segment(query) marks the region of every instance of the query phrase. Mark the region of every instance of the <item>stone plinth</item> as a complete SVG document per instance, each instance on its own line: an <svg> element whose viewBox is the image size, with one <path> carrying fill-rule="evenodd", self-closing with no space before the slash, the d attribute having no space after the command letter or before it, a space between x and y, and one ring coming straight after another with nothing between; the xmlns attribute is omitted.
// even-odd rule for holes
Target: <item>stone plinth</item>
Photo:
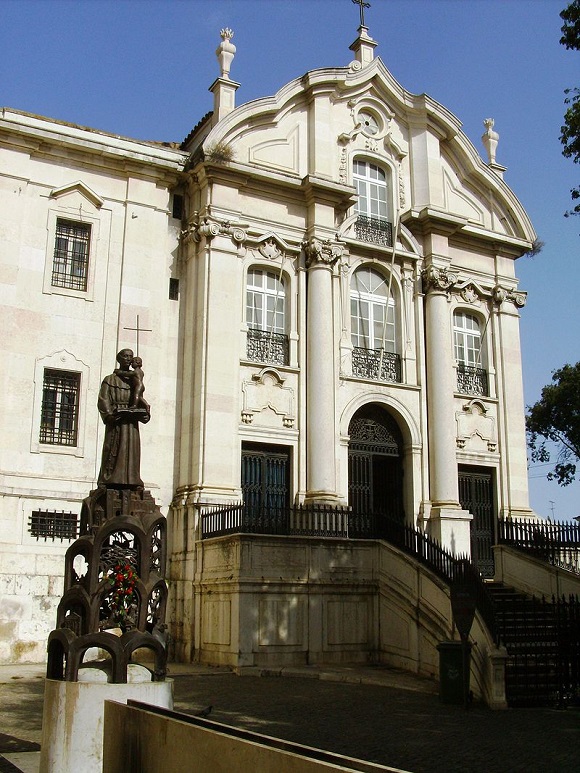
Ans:
<svg viewBox="0 0 580 773"><path fill-rule="evenodd" d="M109 683L71 682L46 679L43 716L43 730L39 773L102 773L103 749L104 701L109 700L124 704L130 699L169 709L173 709L173 681L128 683L117 684Z"/></svg>

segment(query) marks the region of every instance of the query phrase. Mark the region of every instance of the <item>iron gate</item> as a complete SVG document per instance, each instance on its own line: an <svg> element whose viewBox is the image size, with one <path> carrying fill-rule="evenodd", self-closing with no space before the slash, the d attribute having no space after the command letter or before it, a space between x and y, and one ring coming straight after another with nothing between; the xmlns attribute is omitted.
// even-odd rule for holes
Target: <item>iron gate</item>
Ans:
<svg viewBox="0 0 580 773"><path fill-rule="evenodd" d="M349 489L349 503L354 513L379 513L402 522L404 518L403 511L402 480L403 475L401 455L402 439L400 431L393 418L379 406L370 405L364 407L356 413L349 425L350 442L348 459Z"/></svg>
<svg viewBox="0 0 580 773"><path fill-rule="evenodd" d="M469 511L473 516L471 527L471 558L483 577L493 578L495 573L493 546L495 539L495 516L493 498L493 475L491 471L475 468L459 467L459 500L462 508Z"/></svg>
<svg viewBox="0 0 580 773"><path fill-rule="evenodd" d="M290 450L282 446L253 445L248 443L242 445L241 461L241 483L244 505L248 508L257 510L287 508L289 503L290 459Z"/></svg>

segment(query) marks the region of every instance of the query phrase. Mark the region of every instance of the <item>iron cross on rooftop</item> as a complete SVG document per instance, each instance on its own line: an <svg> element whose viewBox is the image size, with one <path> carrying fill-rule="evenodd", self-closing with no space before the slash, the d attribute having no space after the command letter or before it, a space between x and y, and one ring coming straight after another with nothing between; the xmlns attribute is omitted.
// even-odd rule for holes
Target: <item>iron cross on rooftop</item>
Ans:
<svg viewBox="0 0 580 773"><path fill-rule="evenodd" d="M371 5L370 2L364 2L364 0L352 0L353 3L359 5L360 15L360 26L365 28L364 9L366 8L370 8Z"/></svg>

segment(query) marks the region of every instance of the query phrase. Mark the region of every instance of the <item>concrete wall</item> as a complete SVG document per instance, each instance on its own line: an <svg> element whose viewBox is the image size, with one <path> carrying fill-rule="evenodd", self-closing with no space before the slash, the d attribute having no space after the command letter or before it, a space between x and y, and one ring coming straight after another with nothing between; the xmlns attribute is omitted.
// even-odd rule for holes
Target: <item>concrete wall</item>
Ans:
<svg viewBox="0 0 580 773"><path fill-rule="evenodd" d="M525 553L503 545L493 547L496 567L495 580L502 582L518 590L538 597L543 596L550 599L552 595L557 596L575 594L580 594L580 576L569 571L552 566Z"/></svg>
<svg viewBox="0 0 580 773"><path fill-rule="evenodd" d="M239 731L216 722L205 722L171 712L165 716L154 713L147 707L128 706L107 701L105 708L103 769L109 773L125 773L136 769L141 773L200 773L231 773L235 771L258 771L262 773L321 773L325 771L358 771L362 773L396 770L392 768L304 747L246 731Z"/></svg>
<svg viewBox="0 0 580 773"><path fill-rule="evenodd" d="M376 541L232 535L197 543L197 572L194 585L194 609L186 632L182 623L180 633L192 642L192 657L203 663L230 666L237 670L315 664L381 663L435 678L439 675L438 643L458 639L452 620L449 586L436 575L394 547ZM503 675L494 672L492 662L498 653L481 619L477 615L471 633L472 648L472 692L496 707L503 706Z"/></svg>

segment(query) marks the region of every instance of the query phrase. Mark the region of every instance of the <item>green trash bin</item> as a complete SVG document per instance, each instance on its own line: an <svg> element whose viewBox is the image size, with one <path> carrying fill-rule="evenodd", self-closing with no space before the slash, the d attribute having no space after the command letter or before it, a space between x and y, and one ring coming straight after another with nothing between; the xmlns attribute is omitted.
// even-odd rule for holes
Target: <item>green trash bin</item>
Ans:
<svg viewBox="0 0 580 773"><path fill-rule="evenodd" d="M438 644L440 672L440 700L444 703L468 706L470 677L471 644L454 641L446 641Z"/></svg>

